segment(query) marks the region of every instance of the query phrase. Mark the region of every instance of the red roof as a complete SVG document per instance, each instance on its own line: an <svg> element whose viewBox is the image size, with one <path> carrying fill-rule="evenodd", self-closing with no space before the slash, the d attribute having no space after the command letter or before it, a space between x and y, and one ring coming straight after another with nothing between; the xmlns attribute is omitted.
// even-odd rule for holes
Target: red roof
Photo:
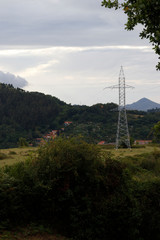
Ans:
<svg viewBox="0 0 160 240"><path fill-rule="evenodd" d="M135 142L133 143L145 144L151 143L153 141L151 140L135 140Z"/></svg>
<svg viewBox="0 0 160 240"><path fill-rule="evenodd" d="M97 144L100 145L104 145L105 143L105 141L101 141Z"/></svg>

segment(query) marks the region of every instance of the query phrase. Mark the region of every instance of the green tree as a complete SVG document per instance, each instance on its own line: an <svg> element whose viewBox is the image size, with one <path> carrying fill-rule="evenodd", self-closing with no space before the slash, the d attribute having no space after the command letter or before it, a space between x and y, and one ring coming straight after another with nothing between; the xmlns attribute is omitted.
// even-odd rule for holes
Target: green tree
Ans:
<svg viewBox="0 0 160 240"><path fill-rule="evenodd" d="M22 137L21 138L20 136L19 141L18 143L19 147L24 147L28 146L28 143L26 139Z"/></svg>
<svg viewBox="0 0 160 240"><path fill-rule="evenodd" d="M133 30L134 28L137 24L141 24L143 25L143 29L140 34L140 37L149 39L149 40L153 46L153 48L155 51L155 53L159 55L159 60L160 58L160 1L156 0L125 0L121 1L115 0L103 0L102 2L102 6L104 6L108 8L122 9L127 16L128 18L126 25L126 29L129 30ZM160 69L160 62L158 62L157 66L156 66L159 71Z"/></svg>
<svg viewBox="0 0 160 240"><path fill-rule="evenodd" d="M156 123L153 128L154 139L156 142L160 142L160 121Z"/></svg>

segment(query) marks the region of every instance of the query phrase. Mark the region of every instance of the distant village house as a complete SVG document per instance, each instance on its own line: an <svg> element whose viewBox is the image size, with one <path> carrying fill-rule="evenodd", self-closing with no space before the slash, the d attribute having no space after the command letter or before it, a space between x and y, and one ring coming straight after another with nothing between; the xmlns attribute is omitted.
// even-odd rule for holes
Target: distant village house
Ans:
<svg viewBox="0 0 160 240"><path fill-rule="evenodd" d="M55 139L59 133L59 130L52 130L52 131L45 135L41 138L37 138L36 140L36 144L40 145L38 144L44 144L44 143L49 141Z"/></svg>
<svg viewBox="0 0 160 240"><path fill-rule="evenodd" d="M101 141L97 144L100 145L104 145L105 143L105 141Z"/></svg>
<svg viewBox="0 0 160 240"><path fill-rule="evenodd" d="M64 124L66 126L68 126L73 123L70 121L65 121Z"/></svg>
<svg viewBox="0 0 160 240"><path fill-rule="evenodd" d="M143 145L147 144L152 143L152 140L136 140L135 139L134 144Z"/></svg>

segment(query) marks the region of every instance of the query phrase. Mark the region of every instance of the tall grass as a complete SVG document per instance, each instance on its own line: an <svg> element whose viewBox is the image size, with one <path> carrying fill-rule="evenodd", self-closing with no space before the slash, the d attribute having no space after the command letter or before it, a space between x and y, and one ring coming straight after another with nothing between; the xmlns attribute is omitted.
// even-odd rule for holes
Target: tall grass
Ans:
<svg viewBox="0 0 160 240"><path fill-rule="evenodd" d="M128 169L130 172L133 178L143 181L146 181L157 178L160 179L160 150L156 148L155 148L150 152L146 152L139 154L127 156L121 155L117 156L117 159L125 164Z"/></svg>

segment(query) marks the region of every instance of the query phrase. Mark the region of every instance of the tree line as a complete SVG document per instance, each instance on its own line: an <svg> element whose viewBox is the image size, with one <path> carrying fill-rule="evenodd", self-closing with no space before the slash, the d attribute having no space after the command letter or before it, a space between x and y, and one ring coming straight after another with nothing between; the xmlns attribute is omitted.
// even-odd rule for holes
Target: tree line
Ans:
<svg viewBox="0 0 160 240"><path fill-rule="evenodd" d="M109 142L114 142L116 133L117 126L118 112L116 111L117 105L113 103L101 104L96 104L90 107L89 106L71 105L59 100L55 97L37 92L27 92L21 89L12 87L12 85L0 84L0 148L18 147L19 139L24 137L28 143L35 143L35 139L42 136L52 130L60 130L64 128L64 121L70 121L73 123L60 132L67 136L72 135L74 136L79 135L83 135L88 142L96 143L102 140ZM156 111L154 112L128 111L128 121L130 134L133 139L153 139L152 128L159 120L160 116L160 112Z"/></svg>

